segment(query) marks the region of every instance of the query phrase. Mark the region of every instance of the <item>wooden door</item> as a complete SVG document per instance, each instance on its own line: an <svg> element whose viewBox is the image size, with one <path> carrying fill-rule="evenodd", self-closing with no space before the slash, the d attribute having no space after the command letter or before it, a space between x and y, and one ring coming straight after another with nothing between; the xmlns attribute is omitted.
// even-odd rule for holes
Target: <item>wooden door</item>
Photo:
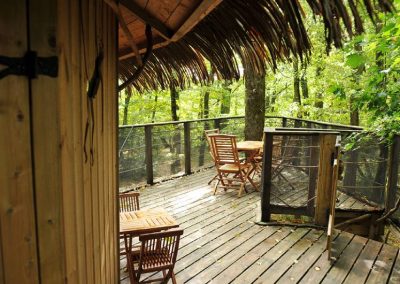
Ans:
<svg viewBox="0 0 400 284"><path fill-rule="evenodd" d="M31 90L27 77L11 75L0 79L0 283L39 283L36 229L33 178L33 156L31 127L32 123ZM0 1L0 56L23 57L28 48L27 11L26 1L18 0L14 1Z"/></svg>
<svg viewBox="0 0 400 284"><path fill-rule="evenodd" d="M86 0L76 1L30 0L0 1L0 56L23 57L28 50L36 51L39 57L57 56L58 60L58 76L54 78L39 74L35 79L13 75L0 79L0 283L118 283L118 240L117 183L117 94L116 90L117 38L117 28L114 14L103 1ZM93 115L88 113L87 86L101 48L105 52L101 71L102 82L93 102ZM86 133L87 123L90 130Z"/></svg>

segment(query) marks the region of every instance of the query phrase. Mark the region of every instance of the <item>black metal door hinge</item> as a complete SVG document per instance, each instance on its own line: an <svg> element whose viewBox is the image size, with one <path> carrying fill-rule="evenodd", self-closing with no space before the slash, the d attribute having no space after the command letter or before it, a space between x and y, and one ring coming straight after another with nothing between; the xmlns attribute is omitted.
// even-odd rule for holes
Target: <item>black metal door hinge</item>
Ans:
<svg viewBox="0 0 400 284"><path fill-rule="evenodd" d="M0 65L4 65L8 67L0 71L0 79L1 79L9 75L13 75L26 76L30 79L38 78L38 75L44 75L52 77L58 77L58 56L46 57L38 57L37 52L33 51L27 51L24 57L20 58L16 57L12 57L0 56Z"/></svg>

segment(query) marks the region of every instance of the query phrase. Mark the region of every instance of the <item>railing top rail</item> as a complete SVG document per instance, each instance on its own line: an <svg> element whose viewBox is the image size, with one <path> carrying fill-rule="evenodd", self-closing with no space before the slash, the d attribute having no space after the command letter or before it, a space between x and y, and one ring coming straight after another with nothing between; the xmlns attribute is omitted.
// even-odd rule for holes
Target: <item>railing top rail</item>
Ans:
<svg viewBox="0 0 400 284"><path fill-rule="evenodd" d="M268 128L264 128L264 132L267 133L275 134L280 135L294 135L292 134L299 135L311 135L328 134L339 135L340 133L339 131L331 130L311 129L313 130L308 129L306 130L300 129L302 130L297 129L297 128L293 130L289 130L285 129L284 131L282 128L282 130L275 128L270 128L266 127Z"/></svg>
<svg viewBox="0 0 400 284"><path fill-rule="evenodd" d="M332 126L346 128L352 130L362 130L365 128L358 126L351 125L347 125L336 123L326 122L313 120L296 118L288 117L286 118L291 120L307 122L321 125ZM282 118L284 118L283 116Z"/></svg>
<svg viewBox="0 0 400 284"><path fill-rule="evenodd" d="M198 122L211 121L229 119L240 119L245 117L243 116L225 116L227 117L206 118L202 119L186 120L174 121L170 121L154 123L139 124L131 125L124 125L118 127L120 128L138 128L142 127L155 126L174 125L187 123L194 122ZM297 118L281 116L274 116L266 115L265 118L285 119L290 120L305 122L321 125L329 126L334 127L338 127L343 129L354 130L363 130L363 127L333 123L313 120Z"/></svg>
<svg viewBox="0 0 400 284"><path fill-rule="evenodd" d="M237 119L244 118L244 116L231 116L227 117L208 118L200 119L188 120L170 121L155 123L140 124L130 125L124 125L118 127L120 128L136 128L150 126L156 126L173 125L186 123L195 122L210 121L228 119Z"/></svg>
<svg viewBox="0 0 400 284"><path fill-rule="evenodd" d="M350 133L359 132L362 130L358 129L330 129L312 128L289 128L278 127L274 128L271 129L275 129L277 131L291 131L289 132L298 131L310 131L329 132L333 132L331 131L344 133L348 132Z"/></svg>

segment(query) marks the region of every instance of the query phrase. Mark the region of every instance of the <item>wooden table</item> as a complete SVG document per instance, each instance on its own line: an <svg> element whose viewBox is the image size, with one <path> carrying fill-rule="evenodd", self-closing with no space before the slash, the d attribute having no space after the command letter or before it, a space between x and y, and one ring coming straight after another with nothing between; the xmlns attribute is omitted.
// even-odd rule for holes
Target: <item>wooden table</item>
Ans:
<svg viewBox="0 0 400 284"><path fill-rule="evenodd" d="M262 149L263 145L263 141L239 141L241 142L237 142L237 147L238 151L242 151L253 152Z"/></svg>
<svg viewBox="0 0 400 284"><path fill-rule="evenodd" d="M155 232L169 229L179 227L179 225L175 219L163 208L156 208L154 209L144 209L136 211L124 212L120 212L120 233L123 234L139 235L139 234Z"/></svg>

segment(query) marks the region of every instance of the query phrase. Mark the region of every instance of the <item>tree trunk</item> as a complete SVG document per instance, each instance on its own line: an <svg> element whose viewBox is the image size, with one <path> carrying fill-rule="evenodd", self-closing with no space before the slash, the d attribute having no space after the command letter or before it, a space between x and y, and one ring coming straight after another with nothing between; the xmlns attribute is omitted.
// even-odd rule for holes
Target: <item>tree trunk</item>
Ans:
<svg viewBox="0 0 400 284"><path fill-rule="evenodd" d="M323 109L323 96L322 92L318 91L317 92L315 97L315 101L314 105L316 108ZM320 66L317 66L316 69L316 74L315 74L318 79L320 77L323 70L324 69ZM320 118L322 113L320 112L318 112L318 118Z"/></svg>
<svg viewBox="0 0 400 284"><path fill-rule="evenodd" d="M179 99L179 94L175 87L172 84L170 87L171 111L171 115L172 121L178 121L179 119L178 115L177 113L179 109L178 102L177 102Z"/></svg>
<svg viewBox="0 0 400 284"><path fill-rule="evenodd" d="M223 85L223 89L224 91L222 95L221 104L220 114L229 114L230 112L231 95L231 91L229 87L229 82L225 81Z"/></svg>
<svg viewBox="0 0 400 284"><path fill-rule="evenodd" d="M206 145L205 137L204 133L201 133L200 136L200 141L202 141L199 151L199 166L203 166L204 164L205 153ZM209 93L207 90L204 94L202 105L203 105L202 118L208 118L209 116ZM209 122L206 121L204 124L204 130L208 130L210 128L209 126Z"/></svg>
<svg viewBox="0 0 400 284"><path fill-rule="evenodd" d="M152 118L151 120L153 124L155 122L155 118L157 106L158 97L158 93L156 91L155 95L155 99L154 100L155 104L152 111Z"/></svg>
<svg viewBox="0 0 400 284"><path fill-rule="evenodd" d="M297 113L297 117L300 118L302 117L301 108L301 100L300 85L299 68L298 59L295 57L293 60L293 86L294 90L293 101L295 103L297 103L299 109Z"/></svg>
<svg viewBox="0 0 400 284"><path fill-rule="evenodd" d="M124 101L123 119L122 125L127 125L128 123L128 116L129 106L130 100L132 96L132 90L131 88L127 88L126 91L126 95Z"/></svg>
<svg viewBox="0 0 400 284"><path fill-rule="evenodd" d="M302 93L302 95L304 99L308 99L309 97L308 83L307 76L307 64L306 62L302 62L301 67L302 65L302 73L300 81Z"/></svg>
<svg viewBox="0 0 400 284"><path fill-rule="evenodd" d="M252 70L251 64L244 64L245 90L246 88L245 97L245 130L244 132L246 140L261 140L262 138L263 131L265 119L265 70L263 70L259 73Z"/></svg>
<svg viewBox="0 0 400 284"><path fill-rule="evenodd" d="M301 64L302 73L301 75L300 82L302 95L304 100L303 102L304 106L308 105L309 104L308 100L309 96L308 84L307 77L307 63L303 61ZM308 115L308 112L306 111L305 110L304 114L307 118Z"/></svg>
<svg viewBox="0 0 400 284"><path fill-rule="evenodd" d="M181 152L181 130L177 124L175 128L173 136L172 146L172 150L171 152L176 155L174 155L175 159L173 163L171 165L171 173L174 174L180 171L181 164L180 162L179 155ZM179 98L179 94L175 87L172 84L170 87L171 109L171 117L173 121L179 121L178 111L179 109L178 102Z"/></svg>
<svg viewBox="0 0 400 284"><path fill-rule="evenodd" d="M350 113L350 124L355 126L359 126L359 113L358 109L354 106L354 97L352 94L349 99Z"/></svg>

